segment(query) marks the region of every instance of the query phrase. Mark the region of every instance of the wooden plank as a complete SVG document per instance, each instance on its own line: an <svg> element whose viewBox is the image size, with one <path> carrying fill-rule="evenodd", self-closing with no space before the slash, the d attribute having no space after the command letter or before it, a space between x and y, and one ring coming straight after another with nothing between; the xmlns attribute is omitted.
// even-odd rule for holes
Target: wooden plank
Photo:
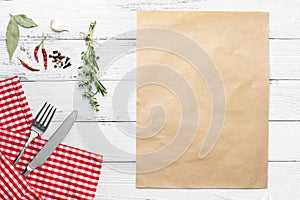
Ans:
<svg viewBox="0 0 300 200"><path fill-rule="evenodd" d="M300 40L270 40L270 78L273 79L300 79Z"/></svg>
<svg viewBox="0 0 300 200"><path fill-rule="evenodd" d="M53 119L57 121L62 121L73 109L77 109L79 112L78 118L77 116L78 121L135 121L135 96L133 96L128 107L128 112L124 110L124 106L119 102L124 102L124 98L127 94L126 91L114 92L119 83L128 88L135 88L135 81L124 81L120 82L116 81L104 81L103 84L107 88L108 94L104 97L98 94L98 98L100 103L100 111L97 113L91 110L91 108L87 101L81 96L83 91L82 89L78 87L78 81L60 81L58 82L24 82L23 84L26 95L33 112L35 113L39 110L41 105L43 105L43 102L47 101L51 103L57 107L57 113ZM115 106L115 114L112 108L113 100L118 102ZM131 118L125 117L129 114Z"/></svg>
<svg viewBox="0 0 300 200"><path fill-rule="evenodd" d="M135 130L125 132L119 126L135 126L135 122L94 122L76 122L75 124L64 140L63 143L80 148L96 152L105 155L104 162L113 161L135 161L135 156L133 156L131 160L126 157L119 156L110 150L110 148L104 149L108 146L108 142L113 147L132 154L136 154L135 145ZM300 150L299 152L300 134L297 132L300 128L300 122L270 122L269 127L269 161L272 162L285 161L283 162L292 161L296 161L300 162ZM62 123L53 121L46 134L42 136L48 139L51 135L58 127ZM105 137L105 140L101 139Z"/></svg>
<svg viewBox="0 0 300 200"><path fill-rule="evenodd" d="M92 113L89 106L81 96L82 91L77 87L78 83L77 81L70 81L66 82L62 81L63 82L24 82L23 85L31 106L34 112L42 105L44 101L48 101L57 106L59 115L56 115L55 120L63 120L72 109L78 109L80 113L77 120L84 121L135 121L135 97L134 95L127 99L129 92L124 90L116 90L117 86L122 86L133 89L128 91L134 92L135 85L135 81L105 81L103 82L108 91L108 95L104 97L99 96L99 101L101 105L99 113ZM288 81L271 81L270 86L270 103L269 120L279 120L283 121L288 120L300 120L300 80L290 80ZM113 107L113 102L115 102L115 106ZM125 105L127 109L123 109ZM131 117L127 117L128 114Z"/></svg>
<svg viewBox="0 0 300 200"><path fill-rule="evenodd" d="M9 13L16 14L22 13L26 14L34 20L39 25L38 28L30 29L21 29L21 37L25 38L32 37L36 38L41 37L43 32L48 38L63 39L79 39L80 37L79 33L87 31L91 21L97 21L98 23L95 34L95 38L104 38L111 37L124 32L134 29L135 25L135 12L121 8L117 5L122 4L121 0L110 1L110 3L103 1L92 0L88 2L78 1L75 3L72 1L63 1L55 0L42 2L37 0L29 1L25 3L21 1L16 0L12 1L0 1L0 16L1 18L0 27L6 27L9 19ZM50 29L50 20L53 18L59 18L70 32L56 33ZM4 28L0 30L0 39L4 38L6 29ZM122 38L127 38L131 36L125 36ZM22 4L22 6L17 6L17 4Z"/></svg>
<svg viewBox="0 0 300 200"><path fill-rule="evenodd" d="M272 161L300 161L300 153L299 148L300 140L300 136L299 132L300 128L300 122L270 122L269 125L269 160Z"/></svg>
<svg viewBox="0 0 300 200"><path fill-rule="evenodd" d="M206 200L251 200L292 199L300 199L300 192L299 188L300 182L300 162L291 162L281 163L276 162L272 163L269 163L269 182L268 189L188 189L135 189L135 174L123 172L117 170L126 168L130 171L135 171L135 163L116 163L104 164L97 192L96 200L102 199L111 200L118 200L116 199L125 200L168 200L166 199L179 200L183 199L188 200L199 200L197 199Z"/></svg>
<svg viewBox="0 0 300 200"><path fill-rule="evenodd" d="M38 0L27 1L26 4L20 0L15 0L11 1L0 1L0 27L6 27L9 16L9 12L13 14L22 13L29 15L39 24L39 28L25 30L25 29L20 30L22 38L35 37L41 37L42 33L49 35L49 37L61 39L64 38L70 39L79 38L79 32L86 31L90 21L95 20L99 21L95 36L98 38L104 38L116 36L122 33L135 29L136 22L135 15L137 10L182 10L205 11L266 11L270 12L270 38L300 38L300 2L295 0L286 1L282 0L262 1L258 0L244 0L238 4L233 0L222 1L214 0L204 1L190 0L186 1L170 0L161 1L143 0L139 1L131 0L124 1L120 0L102 1L93 0L76 2L55 0L42 2ZM49 27L49 20L55 16L60 17L71 31L60 34L53 33ZM6 28L0 29L0 38L4 38ZM124 35L119 38L129 38L129 36ZM20 4L23 6L18 6Z"/></svg>
<svg viewBox="0 0 300 200"><path fill-rule="evenodd" d="M85 45L83 40L48 40L45 44L49 53L57 49L70 56L73 66L65 70L59 69L54 69L52 63L49 63L49 68L46 72L42 70L40 73L33 73L22 67L18 61L15 55L27 59L32 66L42 68L42 64L37 64L33 59L33 49L39 42L33 39L29 39L25 41L21 41L19 47L16 52L12 63L9 63L5 43L4 41L0 41L0 79L6 78L15 75L19 75L23 81L30 81L49 80L53 81L60 80L78 80L77 73L77 67L81 65L80 55L81 51L85 50ZM135 69L136 63L136 55L134 51L136 47L136 40L97 40L98 43L103 44L96 48L98 54L101 58L99 64L102 73L98 76L103 80L119 80L124 78L124 75L130 71ZM270 79L300 79L300 40L270 40ZM126 80L135 80L134 74L126 77Z"/></svg>
<svg viewBox="0 0 300 200"><path fill-rule="evenodd" d="M60 80L79 80L77 74L77 68L82 64L81 59L81 52L87 49L83 40L49 40L45 41L45 46L49 54L51 54L53 50L59 50L62 54L70 57L71 59L72 66L66 69L54 68L54 63L48 58L49 67L47 71L43 71L43 62L37 63L33 57L33 51L35 47L40 42L32 39L24 41L20 41L18 49L17 49L13 58L12 63L9 63L7 50L6 49L5 41L0 41L0 79L6 78L14 75L18 75L24 81L51 80L51 81ZM99 77L103 80L118 80L122 79L124 75L130 71L135 69L136 66L135 61L135 52L131 52L135 50L135 40L107 40L109 41L98 40L99 45L96 48L96 52L100 57L99 63L100 69ZM17 56L24 59L31 65L36 68L40 68L42 72L32 72L21 66L20 62L18 61ZM135 80L135 76L128 76L127 80ZM42 55L39 53L40 60L42 60Z"/></svg>
<svg viewBox="0 0 300 200"><path fill-rule="evenodd" d="M270 87L270 101L269 106L270 104L269 119L272 120L279 120L283 121L290 120L300 120L300 82L299 80L277 81L276 80L271 82Z"/></svg>

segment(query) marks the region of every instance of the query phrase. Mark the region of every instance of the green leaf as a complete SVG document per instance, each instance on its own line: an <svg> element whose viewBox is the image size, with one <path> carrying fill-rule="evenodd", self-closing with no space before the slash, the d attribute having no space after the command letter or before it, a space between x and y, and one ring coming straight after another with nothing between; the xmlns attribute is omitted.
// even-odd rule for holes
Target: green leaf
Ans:
<svg viewBox="0 0 300 200"><path fill-rule="evenodd" d="M7 27L6 38L6 43L7 49L9 56L9 61L11 62L12 57L16 49L18 44L19 38L20 32L19 34L19 29L18 25L14 19L14 18L11 17L9 23Z"/></svg>
<svg viewBox="0 0 300 200"><path fill-rule="evenodd" d="M13 15L13 17L17 23L18 24L23 27L26 28L30 28L38 26L32 19L23 14L19 14L21 15Z"/></svg>

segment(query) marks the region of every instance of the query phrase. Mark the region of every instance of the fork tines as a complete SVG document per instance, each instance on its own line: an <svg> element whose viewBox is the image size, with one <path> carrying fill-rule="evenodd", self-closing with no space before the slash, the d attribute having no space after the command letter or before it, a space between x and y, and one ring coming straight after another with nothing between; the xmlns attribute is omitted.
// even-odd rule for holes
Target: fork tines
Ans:
<svg viewBox="0 0 300 200"><path fill-rule="evenodd" d="M36 125L42 126L43 129L47 129L56 111L56 108L50 104L49 105L46 101L43 106L38 113L33 123ZM43 113L42 116L41 115L40 117L41 113Z"/></svg>
<svg viewBox="0 0 300 200"><path fill-rule="evenodd" d="M44 134L44 133L48 127L56 111L56 107L55 109L51 104L47 104L47 102L45 102L43 106L38 113L31 126L31 132L29 137L27 141L14 161L14 165L18 165L17 164L26 150L30 144L36 137L41 135Z"/></svg>

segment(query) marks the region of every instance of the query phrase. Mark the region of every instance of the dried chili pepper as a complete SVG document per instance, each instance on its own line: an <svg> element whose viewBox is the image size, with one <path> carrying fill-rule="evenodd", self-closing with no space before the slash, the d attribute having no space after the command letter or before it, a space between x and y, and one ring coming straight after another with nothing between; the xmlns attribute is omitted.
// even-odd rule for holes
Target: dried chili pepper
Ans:
<svg viewBox="0 0 300 200"><path fill-rule="evenodd" d="M41 71L38 69L34 68L30 66L25 62L19 58L18 58L23 66L30 70L31 71Z"/></svg>
<svg viewBox="0 0 300 200"><path fill-rule="evenodd" d="M37 62L39 62L38 53L38 52L40 45L37 45L34 50L34 57Z"/></svg>
<svg viewBox="0 0 300 200"><path fill-rule="evenodd" d="M43 33L42 38L42 42L41 40L40 44L37 45L34 50L34 57L37 62L39 62L38 53L39 50L41 45L44 43L44 38L45 40L44 35Z"/></svg>
<svg viewBox="0 0 300 200"><path fill-rule="evenodd" d="M47 53L45 49L43 48L42 47L42 51L44 62L44 69L46 70L48 66L47 65Z"/></svg>
<svg viewBox="0 0 300 200"><path fill-rule="evenodd" d="M44 46L44 38L43 36L42 45L42 52L44 64L44 69L46 70L48 68L47 61L47 53Z"/></svg>

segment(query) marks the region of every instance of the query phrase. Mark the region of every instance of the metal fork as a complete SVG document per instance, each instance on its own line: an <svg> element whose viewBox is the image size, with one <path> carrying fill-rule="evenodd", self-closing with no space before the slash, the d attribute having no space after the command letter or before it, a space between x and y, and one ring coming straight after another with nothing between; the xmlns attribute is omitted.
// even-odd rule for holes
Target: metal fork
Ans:
<svg viewBox="0 0 300 200"><path fill-rule="evenodd" d="M28 147L31 142L37 137L41 135L45 132L49 125L56 111L56 108L53 110L54 107L49 104L46 108L47 102L45 102L43 106L38 113L33 122L31 126L31 132L29 137L27 141L15 160L14 163L14 165L18 165L17 164L24 153ZM50 111L49 109L50 107ZM40 116L41 114L41 118Z"/></svg>

